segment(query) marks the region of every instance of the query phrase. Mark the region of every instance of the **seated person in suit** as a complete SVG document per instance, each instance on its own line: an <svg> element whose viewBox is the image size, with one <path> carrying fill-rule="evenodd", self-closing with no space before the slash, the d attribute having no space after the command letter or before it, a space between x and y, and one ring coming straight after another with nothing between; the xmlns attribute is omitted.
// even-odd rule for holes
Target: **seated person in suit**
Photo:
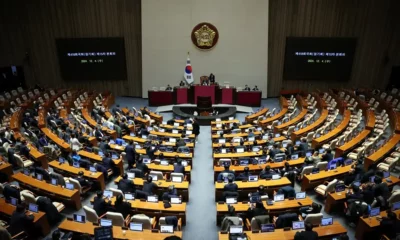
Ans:
<svg viewBox="0 0 400 240"><path fill-rule="evenodd" d="M248 194L249 197L254 196L261 196L259 197L267 195L267 192L266 194L265 189L263 185L260 185L257 190L257 192L251 193Z"/></svg>
<svg viewBox="0 0 400 240"><path fill-rule="evenodd" d="M236 178L236 180L247 180L250 174L249 169L249 167L245 167L244 170L244 172L239 174Z"/></svg>
<svg viewBox="0 0 400 240"><path fill-rule="evenodd" d="M222 181L223 179L224 172L225 173L227 173L229 177L230 176L233 176L233 179L235 179L235 172L231 170L229 170L230 165L224 165L224 170L222 172L218 174L217 181Z"/></svg>
<svg viewBox="0 0 400 240"><path fill-rule="evenodd" d="M362 194L360 189L359 186L355 186L354 184L351 186L351 190L346 193L346 197L348 202L351 201L362 200L363 198L363 194Z"/></svg>
<svg viewBox="0 0 400 240"><path fill-rule="evenodd" d="M277 173L272 169L271 168L268 164L263 171L262 170L259 177L262 179L270 179L273 177L271 176Z"/></svg>
<svg viewBox="0 0 400 240"><path fill-rule="evenodd" d="M272 160L274 158L276 154L283 153L279 148L278 144L274 144L272 149L269 150L268 154Z"/></svg>
<svg viewBox="0 0 400 240"><path fill-rule="evenodd" d="M105 154L106 153L111 149L106 140L106 137L102 138L100 142L98 144L99 149Z"/></svg>
<svg viewBox="0 0 400 240"><path fill-rule="evenodd" d="M82 188L89 187L91 187L92 183L88 181L88 180L84 178L84 173L83 171L79 171L78 174L78 175L75 179L79 182Z"/></svg>
<svg viewBox="0 0 400 240"><path fill-rule="evenodd" d="M302 138L300 143L298 147L297 148L298 151L306 152L309 148L306 138Z"/></svg>
<svg viewBox="0 0 400 240"><path fill-rule="evenodd" d="M321 161L325 161L329 162L329 161L333 160L333 155L331 149L327 149L326 152L327 153L322 154Z"/></svg>
<svg viewBox="0 0 400 240"><path fill-rule="evenodd" d="M116 200L114 204L115 213L116 212L120 213L122 214L124 219L130 214L131 210L131 204L128 202L124 201L123 196L121 195L117 195Z"/></svg>
<svg viewBox="0 0 400 240"><path fill-rule="evenodd" d="M305 231L299 231L295 234L294 239L295 240L317 240L318 238L318 233L312 230L313 229L313 225L310 223L305 223Z"/></svg>
<svg viewBox="0 0 400 240"><path fill-rule="evenodd" d="M400 225L400 221L397 217L395 212L390 211L389 213L388 211L387 217L383 217L379 227L381 234L385 234L389 239L395 239L397 234L399 233Z"/></svg>
<svg viewBox="0 0 400 240"><path fill-rule="evenodd" d="M134 184L133 181L128 179L128 176L125 172L118 184L118 189L119 189L124 193L134 193L136 189Z"/></svg>
<svg viewBox="0 0 400 240"><path fill-rule="evenodd" d="M226 192L226 191L231 192L237 192L238 190L238 185L232 181L234 181L234 178L231 176L229 176L228 179L228 183L224 186L223 191Z"/></svg>
<svg viewBox="0 0 400 240"><path fill-rule="evenodd" d="M250 91L251 90L249 86L248 88L248 85L245 85L244 91Z"/></svg>
<svg viewBox="0 0 400 240"><path fill-rule="evenodd" d="M212 72L209 76L209 80L211 85L215 84L215 76Z"/></svg>
<svg viewBox="0 0 400 240"><path fill-rule="evenodd" d="M20 155L26 157L24 158L28 158L29 160L29 155L30 149L28 148L26 140L22 140L21 145L19 152Z"/></svg>
<svg viewBox="0 0 400 240"><path fill-rule="evenodd" d="M3 193L2 193L7 202L10 202L12 197L18 200L19 203L21 203L20 190L20 188L18 186L9 184L4 184L3 187Z"/></svg>
<svg viewBox="0 0 400 240"><path fill-rule="evenodd" d="M382 182L382 178L378 176L375 176L374 181L375 185L373 188L375 198L381 196L385 199L387 200L388 199L390 195L390 191L386 182Z"/></svg>
<svg viewBox="0 0 400 240"><path fill-rule="evenodd" d="M115 164L111 157L111 154L108 152L107 151L104 155L103 159L102 160L102 165L108 170L113 169L115 168Z"/></svg>
<svg viewBox="0 0 400 240"><path fill-rule="evenodd" d="M182 164L182 160L181 159L177 159L176 163L174 164L174 168L173 172L176 173L180 173L184 174L185 170L185 168Z"/></svg>
<svg viewBox="0 0 400 240"><path fill-rule="evenodd" d="M320 212L322 208L323 207L318 204L314 202L313 202L311 206L301 207L299 210L299 211L304 219L308 214L313 214L320 213Z"/></svg>
<svg viewBox="0 0 400 240"><path fill-rule="evenodd" d="M168 84L166 88L166 91L171 91L172 89L172 87Z"/></svg>
<svg viewBox="0 0 400 240"><path fill-rule="evenodd" d="M248 135L249 139L251 137L255 137L255 135L253 131L253 129L249 129Z"/></svg>
<svg viewBox="0 0 400 240"><path fill-rule="evenodd" d="M250 203L250 206L247 211L246 216L249 220L250 222L253 217L264 215L267 215L268 213L263 204L261 201L259 201L255 203Z"/></svg>
<svg viewBox="0 0 400 240"><path fill-rule="evenodd" d="M182 86L180 87L185 86L185 82L182 80L181 79L179 86Z"/></svg>
<svg viewBox="0 0 400 240"><path fill-rule="evenodd" d="M44 169L41 167L40 166L38 167L31 166L29 170L30 170L31 173L35 173L35 175L37 174L41 174L43 178L43 180L48 181L50 181L50 174L48 170Z"/></svg>
<svg viewBox="0 0 400 240"><path fill-rule="evenodd" d="M19 204L16 206L16 210L12 213L10 221L10 231L13 235L18 233L22 231L25 231L29 233L33 233L33 223L34 217L32 213L26 213L25 206L24 204Z"/></svg>
<svg viewBox="0 0 400 240"><path fill-rule="evenodd" d="M105 200L103 197L103 191L97 191L96 195L98 195L94 198L93 207L93 208L96 212L99 217L106 213L108 210L110 206L110 202Z"/></svg>
<svg viewBox="0 0 400 240"><path fill-rule="evenodd" d="M253 91L259 91L258 87L257 86L256 84L255 87L254 86Z"/></svg>
<svg viewBox="0 0 400 240"><path fill-rule="evenodd" d="M153 192L158 188L157 184L151 181L153 180L151 176L148 176L146 182L144 182L142 191L143 191L151 195L155 193Z"/></svg>
<svg viewBox="0 0 400 240"><path fill-rule="evenodd" d="M149 172L149 168L148 168L147 164L143 163L143 158L139 157L141 158L138 158L136 164L136 168L141 170L143 174L147 174Z"/></svg>
<svg viewBox="0 0 400 240"><path fill-rule="evenodd" d="M175 197L178 196L177 190L175 189L174 185L170 185L168 188L168 191L163 193L162 198L163 200L167 200L170 201L171 197Z"/></svg>

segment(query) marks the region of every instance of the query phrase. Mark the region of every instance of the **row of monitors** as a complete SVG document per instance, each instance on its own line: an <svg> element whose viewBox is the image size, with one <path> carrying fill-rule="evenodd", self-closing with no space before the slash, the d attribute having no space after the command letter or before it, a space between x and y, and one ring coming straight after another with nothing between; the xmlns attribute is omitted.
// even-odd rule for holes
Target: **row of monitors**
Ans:
<svg viewBox="0 0 400 240"><path fill-rule="evenodd" d="M296 200L305 199L306 197L306 192L297 192L295 198ZM285 197L284 198L284 194L277 194L275 195L274 196L274 202L284 201ZM260 196L251 196L249 197L250 203L254 203L262 201ZM238 198L227 197L226 200L226 204L235 204L238 202L237 199Z"/></svg>
<svg viewBox="0 0 400 240"><path fill-rule="evenodd" d="M143 231L143 227L142 223L137 223L131 222L129 226L129 228L130 230L139 232ZM174 226L172 225L160 225L160 232L163 233L174 233ZM73 220L76 222L80 223L84 223L87 221L86 220L85 216L76 214L73 215ZM112 220L110 219L100 219L100 226L105 227L113 226L112 225Z"/></svg>
<svg viewBox="0 0 400 240"><path fill-rule="evenodd" d="M66 183L66 185L64 187L69 190L73 190L75 189L73 184L71 183ZM58 186L58 180L55 178L51 178L50 180L50 184L57 186ZM36 175L36 179L40 181L44 180L43 179L43 175L38 173L34 174ZM31 176L31 175L28 169L24 169L23 172L25 175L30 176Z"/></svg>
<svg viewBox="0 0 400 240"><path fill-rule="evenodd" d="M149 195L151 196L147 196L147 202L151 202L158 203L158 196L156 195ZM180 204L182 203L182 199L179 197L171 197L170 200L171 203L174 204ZM109 190L104 190L103 195L104 197L109 199L113 197L113 192ZM135 195L132 193L125 193L124 196L125 200L133 200L135 199Z"/></svg>
<svg viewBox="0 0 400 240"><path fill-rule="evenodd" d="M181 178L183 177L178 177L172 176L171 178L171 182L180 183L181 183L183 179ZM128 172L127 175L127 176L129 180L133 180L135 177L135 173ZM152 177L152 181L153 181L164 180L162 179L158 179L158 176L156 175L149 174L151 175L148 175Z"/></svg>
<svg viewBox="0 0 400 240"><path fill-rule="evenodd" d="M231 227L230 225L229 232L231 234L242 234L243 232L243 226L232 225ZM297 230L304 229L305 227L305 222L303 221L293 221L292 224L292 228L293 230ZM261 232L274 232L275 228L274 224L261 224ZM327 217L329 218L322 218L321 221L321 226L325 226L332 225L333 223L333 218L331 217Z"/></svg>

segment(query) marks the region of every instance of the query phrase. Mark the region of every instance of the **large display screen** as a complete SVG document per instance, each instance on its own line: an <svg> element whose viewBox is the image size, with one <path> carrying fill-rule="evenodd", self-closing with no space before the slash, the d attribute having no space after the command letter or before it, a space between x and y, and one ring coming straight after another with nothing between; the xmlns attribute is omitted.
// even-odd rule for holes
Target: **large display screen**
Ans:
<svg viewBox="0 0 400 240"><path fill-rule="evenodd" d="M127 79L126 68L124 38L72 38L68 39L56 39L56 43L61 73L63 80L123 80Z"/></svg>
<svg viewBox="0 0 400 240"><path fill-rule="evenodd" d="M346 81L350 78L355 50L357 42L355 38L325 38L303 37L287 37L286 42L286 46L284 70L283 78L286 80L325 80Z"/></svg>

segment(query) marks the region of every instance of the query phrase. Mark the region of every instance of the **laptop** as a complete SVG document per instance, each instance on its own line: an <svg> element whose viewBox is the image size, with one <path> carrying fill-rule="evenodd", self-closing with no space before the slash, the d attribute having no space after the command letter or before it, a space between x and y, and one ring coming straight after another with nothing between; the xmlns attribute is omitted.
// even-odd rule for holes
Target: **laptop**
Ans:
<svg viewBox="0 0 400 240"><path fill-rule="evenodd" d="M148 202L154 202L154 203L158 202L158 196L148 196L147 199Z"/></svg>
<svg viewBox="0 0 400 240"><path fill-rule="evenodd" d="M169 162L166 160L161 160L160 163L160 165L167 166L169 165Z"/></svg>
<svg viewBox="0 0 400 240"><path fill-rule="evenodd" d="M392 207L392 211L394 211L400 209L400 201L393 203Z"/></svg>
<svg viewBox="0 0 400 240"><path fill-rule="evenodd" d="M221 144L222 144L226 143L226 139L222 138L220 138L219 140L218 138L218 143Z"/></svg>
<svg viewBox="0 0 400 240"><path fill-rule="evenodd" d="M135 136L135 133L130 133L130 136L133 137Z"/></svg>
<svg viewBox="0 0 400 240"><path fill-rule="evenodd" d="M143 163L148 164L150 164L151 163L151 159L149 158L143 158Z"/></svg>
<svg viewBox="0 0 400 240"><path fill-rule="evenodd" d="M335 191L337 192L341 192L345 191L346 186L343 184L338 184L337 186L336 184Z"/></svg>
<svg viewBox="0 0 400 240"><path fill-rule="evenodd" d="M90 172L96 173L97 171L95 167L94 166L90 166L89 168Z"/></svg>
<svg viewBox="0 0 400 240"><path fill-rule="evenodd" d="M274 195L274 200L275 202L284 201L284 194L278 194Z"/></svg>
<svg viewBox="0 0 400 240"><path fill-rule="evenodd" d="M223 148L222 150L221 148L221 153L224 154L227 152L225 148Z"/></svg>
<svg viewBox="0 0 400 240"><path fill-rule="evenodd" d="M172 177L171 181L173 182L180 183L182 182L182 178L180 177L174 177L176 176Z"/></svg>
<svg viewBox="0 0 400 240"><path fill-rule="evenodd" d="M38 205L37 204L29 203L29 205L28 210L32 212L37 213L38 211Z"/></svg>
<svg viewBox="0 0 400 240"><path fill-rule="evenodd" d="M118 159L119 158L117 154L112 154L112 159Z"/></svg>
<svg viewBox="0 0 400 240"><path fill-rule="evenodd" d="M296 195L296 199L305 199L306 197L306 192L297 192Z"/></svg>
<svg viewBox="0 0 400 240"><path fill-rule="evenodd" d="M182 203L182 199L179 197L171 197L170 200L171 204L181 204Z"/></svg>
<svg viewBox="0 0 400 240"><path fill-rule="evenodd" d="M386 171L383 171L383 178L387 178L390 177L390 172Z"/></svg>
<svg viewBox="0 0 400 240"><path fill-rule="evenodd" d="M85 223L85 216L76 214L73 214L73 220L76 221L74 222Z"/></svg>
<svg viewBox="0 0 400 240"><path fill-rule="evenodd" d="M274 232L274 224L261 224L261 232Z"/></svg>
<svg viewBox="0 0 400 240"><path fill-rule="evenodd" d="M110 219L100 219L100 226L104 227L108 226L112 226L112 220Z"/></svg>
<svg viewBox="0 0 400 240"><path fill-rule="evenodd" d="M159 128L159 132L165 132L165 129L163 128Z"/></svg>
<svg viewBox="0 0 400 240"><path fill-rule="evenodd" d="M56 178L51 178L51 184L57 186L58 184L58 182Z"/></svg>
<svg viewBox="0 0 400 240"><path fill-rule="evenodd" d="M66 189L73 190L74 190L74 185L71 183L66 183L66 187L65 185Z"/></svg>
<svg viewBox="0 0 400 240"><path fill-rule="evenodd" d="M59 157L59 163L62 164L65 162L65 159L61 157Z"/></svg>
<svg viewBox="0 0 400 240"><path fill-rule="evenodd" d="M304 221L293 221L292 224L292 228L293 230L304 229Z"/></svg>
<svg viewBox="0 0 400 240"><path fill-rule="evenodd" d="M256 175L251 175L248 177L248 181L250 182L254 182L258 181L258 176Z"/></svg>
<svg viewBox="0 0 400 240"><path fill-rule="evenodd" d="M176 143L176 139L174 138L169 138L169 142L174 143Z"/></svg>
<svg viewBox="0 0 400 240"><path fill-rule="evenodd" d="M142 135L141 138L143 139L147 139L147 135Z"/></svg>
<svg viewBox="0 0 400 240"><path fill-rule="evenodd" d="M259 146L253 146L252 149L253 152L257 152L261 150L261 147Z"/></svg>
<svg viewBox="0 0 400 240"><path fill-rule="evenodd" d="M236 204L237 202L237 198L226 198L226 203L229 204Z"/></svg>
<svg viewBox="0 0 400 240"><path fill-rule="evenodd" d="M268 139L268 135L263 135L262 138L263 140L267 140Z"/></svg>
<svg viewBox="0 0 400 240"><path fill-rule="evenodd" d="M79 162L74 161L73 163L73 167L80 168L80 166Z"/></svg>
<svg viewBox="0 0 400 240"><path fill-rule="evenodd" d="M272 174L272 180L276 180L281 178L282 177L278 174L274 174L273 176Z"/></svg>
<svg viewBox="0 0 400 240"><path fill-rule="evenodd" d="M380 213L380 208L378 207L376 208L371 208L370 213L370 217L378 216Z"/></svg>
<svg viewBox="0 0 400 240"><path fill-rule="evenodd" d="M131 222L129 228L130 226L130 230L132 231L136 231L141 232L143 231L143 228L142 223L137 223Z"/></svg>
<svg viewBox="0 0 400 240"><path fill-rule="evenodd" d="M172 225L160 225L160 233L173 233L174 231L174 226Z"/></svg>
<svg viewBox="0 0 400 240"><path fill-rule="evenodd" d="M104 197L108 198L112 198L113 196L113 192L109 190L104 190L103 195Z"/></svg>
<svg viewBox="0 0 400 240"><path fill-rule="evenodd" d="M274 157L274 162L281 162L285 159L282 157L276 157L275 159Z"/></svg>
<svg viewBox="0 0 400 240"><path fill-rule="evenodd" d="M282 145L283 148L287 148L287 143L285 143L283 144Z"/></svg>
<svg viewBox="0 0 400 240"><path fill-rule="evenodd" d="M331 170L335 170L337 167L337 165L335 164L331 164L329 169Z"/></svg>
<svg viewBox="0 0 400 240"><path fill-rule="evenodd" d="M306 152L306 157L311 157L312 156L312 152Z"/></svg>
<svg viewBox="0 0 400 240"><path fill-rule="evenodd" d="M293 160L297 160L299 158L298 154L294 154L292 155L291 156L292 161Z"/></svg>
<svg viewBox="0 0 400 240"><path fill-rule="evenodd" d="M375 176L371 176L369 179L370 182L373 183L374 183Z"/></svg>
<svg viewBox="0 0 400 240"><path fill-rule="evenodd" d="M36 173L36 176L37 180L41 181L42 179L43 181L43 175L38 173Z"/></svg>
<svg viewBox="0 0 400 240"><path fill-rule="evenodd" d="M134 195L130 193L125 193L124 196L125 200L134 200Z"/></svg>
<svg viewBox="0 0 400 240"><path fill-rule="evenodd" d="M277 138L281 136L278 132L276 135L275 133L275 138Z"/></svg>
<svg viewBox="0 0 400 240"><path fill-rule="evenodd" d="M242 234L243 232L243 226L237 225L238 226L234 225L231 225L229 229L229 234Z"/></svg>
<svg viewBox="0 0 400 240"><path fill-rule="evenodd" d="M158 176L156 175L149 175L152 177L152 181L158 181Z"/></svg>
<svg viewBox="0 0 400 240"><path fill-rule="evenodd" d="M173 135L174 134L178 134L179 132L180 131L173 129L175 130L172 130Z"/></svg>
<svg viewBox="0 0 400 240"><path fill-rule="evenodd" d="M318 168L313 168L312 170L312 174L315 174L320 172L320 169Z"/></svg>
<svg viewBox="0 0 400 240"><path fill-rule="evenodd" d="M333 218L331 217L327 217L329 218L322 218L321 221L321 226L325 226L332 225L333 223Z"/></svg>
<svg viewBox="0 0 400 240"><path fill-rule="evenodd" d="M255 137L248 137L248 141L250 142L254 142L255 141Z"/></svg>
<svg viewBox="0 0 400 240"><path fill-rule="evenodd" d="M300 145L301 141L297 141L296 140L295 145Z"/></svg>
<svg viewBox="0 0 400 240"><path fill-rule="evenodd" d="M247 159L243 160L240 160L240 166L247 166L249 164L249 160Z"/></svg>
<svg viewBox="0 0 400 240"><path fill-rule="evenodd" d="M30 176L30 173L28 169L24 169L23 172L25 175Z"/></svg>
<svg viewBox="0 0 400 240"><path fill-rule="evenodd" d="M251 203L261 202L259 201L261 201L261 197L259 196L250 196L250 199L249 199Z"/></svg>
<svg viewBox="0 0 400 240"><path fill-rule="evenodd" d="M179 123L174 123L173 126L175 127L179 127Z"/></svg>
<svg viewBox="0 0 400 240"><path fill-rule="evenodd" d="M319 151L320 154L322 154L326 151L325 150L324 148L320 148Z"/></svg>
<svg viewBox="0 0 400 240"><path fill-rule="evenodd" d="M359 187L361 184L361 182L359 181L354 181L353 184L354 186Z"/></svg>
<svg viewBox="0 0 400 240"><path fill-rule="evenodd" d="M187 132L186 130L186 135L191 135L192 133L192 131L188 130Z"/></svg>
<svg viewBox="0 0 400 240"><path fill-rule="evenodd" d="M10 197L10 204L16 206L17 206L18 202L18 199L14 198L15 197Z"/></svg>
<svg viewBox="0 0 400 240"><path fill-rule="evenodd" d="M244 152L244 148L240 147L242 148L236 148L236 152L239 153L243 153Z"/></svg>

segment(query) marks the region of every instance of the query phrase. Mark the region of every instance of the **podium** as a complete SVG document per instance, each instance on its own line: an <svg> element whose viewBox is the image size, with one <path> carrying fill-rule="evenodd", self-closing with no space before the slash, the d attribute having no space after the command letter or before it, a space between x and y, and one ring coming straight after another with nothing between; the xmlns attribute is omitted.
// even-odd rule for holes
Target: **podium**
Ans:
<svg viewBox="0 0 400 240"><path fill-rule="evenodd" d="M205 86L197 85L192 86L193 89L194 87L194 94L193 99L194 97L194 103L197 104L197 98L200 97L204 97L208 96L211 97L212 104L214 104L216 103L215 98L215 96L217 85Z"/></svg>
<svg viewBox="0 0 400 240"><path fill-rule="evenodd" d="M148 96L149 106L157 106L172 105L173 103L173 92L171 91L157 91L149 90L148 92Z"/></svg>
<svg viewBox="0 0 400 240"><path fill-rule="evenodd" d="M174 90L175 99L174 103L177 104L185 104L189 102L188 99L188 88L186 87L176 87Z"/></svg>
<svg viewBox="0 0 400 240"><path fill-rule="evenodd" d="M221 104L234 104L234 94L236 93L236 89L234 88L221 88L221 92L220 101Z"/></svg>

